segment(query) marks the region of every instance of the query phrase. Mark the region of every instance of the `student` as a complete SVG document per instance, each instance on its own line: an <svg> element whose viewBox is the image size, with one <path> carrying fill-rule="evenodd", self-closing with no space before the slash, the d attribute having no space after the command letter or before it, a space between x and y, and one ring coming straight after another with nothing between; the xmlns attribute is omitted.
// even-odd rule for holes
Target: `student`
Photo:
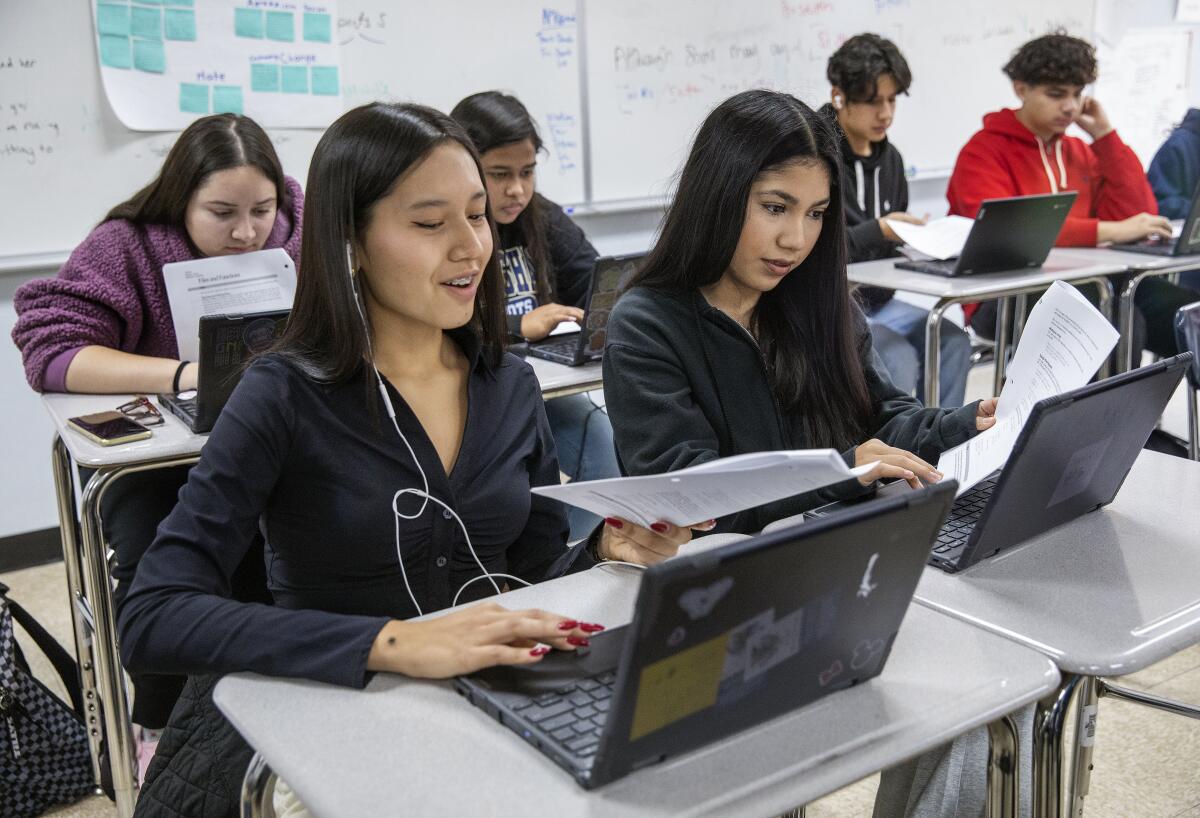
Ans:
<svg viewBox="0 0 1200 818"><path fill-rule="evenodd" d="M844 137L840 143L843 171L842 202L846 219L850 263L892 257L903 240L890 227L888 220L922 224L924 219L907 213L908 191L901 154L886 136L893 119L898 95L907 93L912 80L908 63L893 42L872 33L852 36L829 58L826 75L831 85L831 101L818 112L837 123ZM865 309L874 344L894 383L905 391L920 394L924 380L925 332L928 312L893 297L895 291L876 287L860 287L855 292ZM940 337L940 406L955 407L963 404L972 348L964 331L951 322L943 322Z"/></svg>
<svg viewBox="0 0 1200 818"><path fill-rule="evenodd" d="M492 665L536 663L549 648L573 649L601 627L540 611L513 611L486 604L426 622L403 620L511 587L586 568L602 557L649 564L672 554L691 533L662 522L652 531L627 523L596 528L596 537L567 549L564 509L529 488L559 482L558 466L536 379L528 365L504 351L503 286L481 168L467 134L445 115L423 106L374 103L347 112L326 130L311 161L299 284L290 322L276 350L251 364L216 424L196 466L143 561L119 621L121 651L128 667L149 672L212 674L247 671L362 687L372 670L443 679ZM211 705L212 677L192 678L152 766L139 801L139 815L199 787L215 790L240 782L250 753ZM255 548L254 532L262 526L274 607L229 599L230 572Z"/></svg>
<svg viewBox="0 0 1200 818"><path fill-rule="evenodd" d="M198 363L181 361L162 272L164 264L282 246L295 261L299 259L302 194L298 183L285 176L269 137L248 117L225 114L199 118L180 134L156 178L126 201L114 207L73 253L55 278L32 281L18 289L13 300L18 316L12 335L23 356L27 381L38 392L161 393L196 387ZM173 506L189 469L176 468L126 476L109 486L101 505L105 538L116 553L114 601L119 612L139 559L152 540L157 526ZM164 727L184 679L158 679L134 673L133 722L152 729ZM244 576L246 589L261 586L262 566L249 563Z"/></svg>
<svg viewBox="0 0 1200 818"><path fill-rule="evenodd" d="M467 131L481 156L493 217L498 224L501 268L505 278L508 330L513 339L543 340L563 321L581 321L598 255L582 231L558 205L535 192L537 159L544 145L525 106L517 98L491 90L468 96L456 105L450 115ZM549 401L545 406L563 469L572 480L592 480L619 476L608 415L589 395L581 394ZM584 509L572 508L568 513L572 540L588 535L600 519Z"/></svg>
<svg viewBox="0 0 1200 818"><path fill-rule="evenodd" d="M1157 202L1160 215L1170 219L1184 219L1188 217L1193 200L1200 188L1200 108L1191 108L1183 120L1172 132L1153 158L1147 172L1147 176ZM1180 284L1194 291L1200 291L1200 271L1190 271L1180 274Z"/></svg>
<svg viewBox="0 0 1200 818"><path fill-rule="evenodd" d="M985 115L982 128L967 143L958 156L947 191L951 213L974 218L984 199L1073 191L1079 193L1056 243L1061 246L1092 246L1107 242L1132 242L1151 237L1170 238L1169 221L1156 214L1156 203L1137 156L1120 138L1099 101L1082 93L1098 77L1094 46L1062 32L1041 36L1022 45L1003 69L1022 105L1016 109L1005 109ZM1147 348L1162 356L1176 353L1172 322L1177 308L1195 300L1195 295L1155 276L1140 283L1135 304L1145 319ZM991 338L995 331L995 301L979 309L965 308L976 331ZM1074 122L1092 138L1091 144L1065 133Z"/></svg>
<svg viewBox="0 0 1200 818"><path fill-rule="evenodd" d="M664 473L725 456L768 450L831 447L842 451L849 465L879 462L867 475L829 491L814 492L718 519L716 530L755 533L769 523L837 497L862 493L880 477L932 482L941 476L927 461L994 423L994 398L955 410L922 408L918 401L895 387L880 368L865 321L850 297L846 273L845 221L842 215L839 137L833 125L790 95L757 89L732 96L710 114L698 132L657 242L610 316L604 363L605 388L620 460L630 475Z"/></svg>

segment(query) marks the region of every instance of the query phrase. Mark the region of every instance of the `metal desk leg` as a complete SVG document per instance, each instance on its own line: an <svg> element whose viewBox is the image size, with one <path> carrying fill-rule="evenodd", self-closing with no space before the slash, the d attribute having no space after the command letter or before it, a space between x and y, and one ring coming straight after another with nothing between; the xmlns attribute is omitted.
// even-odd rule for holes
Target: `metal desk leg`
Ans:
<svg viewBox="0 0 1200 818"><path fill-rule="evenodd" d="M940 403L940 330L945 310L954 302L940 301L929 312L926 322L926 335L924 365L924 402L927 407L938 407Z"/></svg>
<svg viewBox="0 0 1200 818"><path fill-rule="evenodd" d="M1067 711L1082 677L1063 672L1063 679L1058 690L1038 702L1035 709L1034 723L1032 809L1033 818L1062 818L1063 730Z"/></svg>
<svg viewBox="0 0 1200 818"><path fill-rule="evenodd" d="M1098 696L1098 679L1089 676L1083 678L1079 686L1074 739L1072 751L1072 766L1073 770L1069 786L1067 803L1070 807L1070 813L1073 818L1079 818L1083 813L1084 799L1089 791L1096 726Z"/></svg>
<svg viewBox="0 0 1200 818"><path fill-rule="evenodd" d="M76 658L79 664L85 723L87 730L94 781L100 782L101 723L98 709L98 694L94 664L90 626L84 615L85 598L77 529L77 509L75 499L75 467L60 437L56 435L52 444L51 463L55 484L64 562L72 619Z"/></svg>
<svg viewBox="0 0 1200 818"><path fill-rule="evenodd" d="M117 643L111 585L101 524L100 501L107 486L126 471L120 469L98 470L87 483L82 496L82 569L94 620L95 636L95 662L98 673L99 690L118 816L132 816L137 795L136 750Z"/></svg>
<svg viewBox="0 0 1200 818"><path fill-rule="evenodd" d="M1194 461L1200 460L1200 412L1197 405L1198 401L1196 390L1185 384L1188 422L1188 457Z"/></svg>
<svg viewBox="0 0 1200 818"><path fill-rule="evenodd" d="M241 797L241 818L274 818L272 799L276 776L261 755L256 753L251 760L244 778Z"/></svg>
<svg viewBox="0 0 1200 818"><path fill-rule="evenodd" d="M1009 339L1008 325L1012 315L1012 297L1003 297L998 299L997 322L995 336L994 359L994 372L993 395L1000 395L1004 385Z"/></svg>
<svg viewBox="0 0 1200 818"><path fill-rule="evenodd" d="M1017 818L1019 806L1019 747L1017 726L1011 716L1005 716L988 724L989 744L986 815L990 818Z"/></svg>
<svg viewBox="0 0 1200 818"><path fill-rule="evenodd" d="M1024 293L1015 296L1014 303L1013 330L1010 344L1015 349L1019 344L1024 328L1028 307L1028 295Z"/></svg>

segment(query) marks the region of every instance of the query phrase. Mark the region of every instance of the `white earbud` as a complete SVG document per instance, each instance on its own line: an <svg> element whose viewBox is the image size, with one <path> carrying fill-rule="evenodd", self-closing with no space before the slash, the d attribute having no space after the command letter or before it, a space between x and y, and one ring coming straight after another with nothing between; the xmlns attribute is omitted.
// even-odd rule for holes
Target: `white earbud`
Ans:
<svg viewBox="0 0 1200 818"><path fill-rule="evenodd" d="M832 101L833 107L837 110L841 110L843 107L843 98L839 95L834 95Z"/></svg>
<svg viewBox="0 0 1200 818"><path fill-rule="evenodd" d="M345 244L347 268L351 280L353 281L355 277L355 269L353 253L352 242L347 240Z"/></svg>

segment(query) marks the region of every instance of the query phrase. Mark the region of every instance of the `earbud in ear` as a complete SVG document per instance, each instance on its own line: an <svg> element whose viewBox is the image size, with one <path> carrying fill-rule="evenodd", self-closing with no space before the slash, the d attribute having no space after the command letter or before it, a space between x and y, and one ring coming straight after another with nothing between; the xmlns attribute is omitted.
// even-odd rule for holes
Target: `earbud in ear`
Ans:
<svg viewBox="0 0 1200 818"><path fill-rule="evenodd" d="M352 244L348 239L345 244L347 268L351 280L355 279L355 268Z"/></svg>
<svg viewBox="0 0 1200 818"><path fill-rule="evenodd" d="M841 95L834 95L832 102L834 108L840 111L843 107L843 101Z"/></svg>

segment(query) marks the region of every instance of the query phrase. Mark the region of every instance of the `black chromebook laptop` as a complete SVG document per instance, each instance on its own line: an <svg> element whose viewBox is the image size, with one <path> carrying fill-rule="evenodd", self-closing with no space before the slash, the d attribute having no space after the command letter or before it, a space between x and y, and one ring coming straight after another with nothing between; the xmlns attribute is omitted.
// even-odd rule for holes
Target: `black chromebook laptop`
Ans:
<svg viewBox="0 0 1200 818"><path fill-rule="evenodd" d="M634 274L637 262L643 257L638 255L604 257L599 260L594 271L580 331L551 336L541 341L529 342L526 354L570 366L578 366L601 359L605 343L608 319L621 288Z"/></svg>
<svg viewBox="0 0 1200 818"><path fill-rule="evenodd" d="M960 255L955 259L919 261L896 261L897 268L944 276L959 276L1010 271L1041 266L1054 244L1077 195L1074 191L1054 194L1045 194L986 200L981 205Z"/></svg>
<svg viewBox="0 0 1200 818"><path fill-rule="evenodd" d="M240 379L248 360L254 355L264 351L283 333L290 310L276 310L257 313L201 316L199 327L199 359L198 388L175 394L158 395L160 403L184 422L196 434L209 432Z"/></svg>
<svg viewBox="0 0 1200 818"><path fill-rule="evenodd" d="M638 769L696 749L874 677L881 672L913 594L932 543L953 498L955 483L941 485L865 505L841 514L691 555L685 554L645 570L630 625L591 637L591 646L576 653L552 652L536 665L496 667L457 679L457 691L573 775L584 788L598 787Z"/></svg>
<svg viewBox="0 0 1200 818"><path fill-rule="evenodd" d="M1183 222L1180 235L1176 238L1164 240L1144 240L1129 244L1113 245L1113 249L1124 251L1166 256L1179 256L1200 254L1200 185L1198 185L1193 197L1188 217Z"/></svg>
<svg viewBox="0 0 1200 818"><path fill-rule="evenodd" d="M1193 354L1187 352L1036 403L1003 469L990 475L956 500L929 556L929 563L950 573L962 570L1023 541L1111 503L1190 364ZM816 510L811 514L822 517L854 504L834 503ZM902 495L906 486L902 481L884 488Z"/></svg>

